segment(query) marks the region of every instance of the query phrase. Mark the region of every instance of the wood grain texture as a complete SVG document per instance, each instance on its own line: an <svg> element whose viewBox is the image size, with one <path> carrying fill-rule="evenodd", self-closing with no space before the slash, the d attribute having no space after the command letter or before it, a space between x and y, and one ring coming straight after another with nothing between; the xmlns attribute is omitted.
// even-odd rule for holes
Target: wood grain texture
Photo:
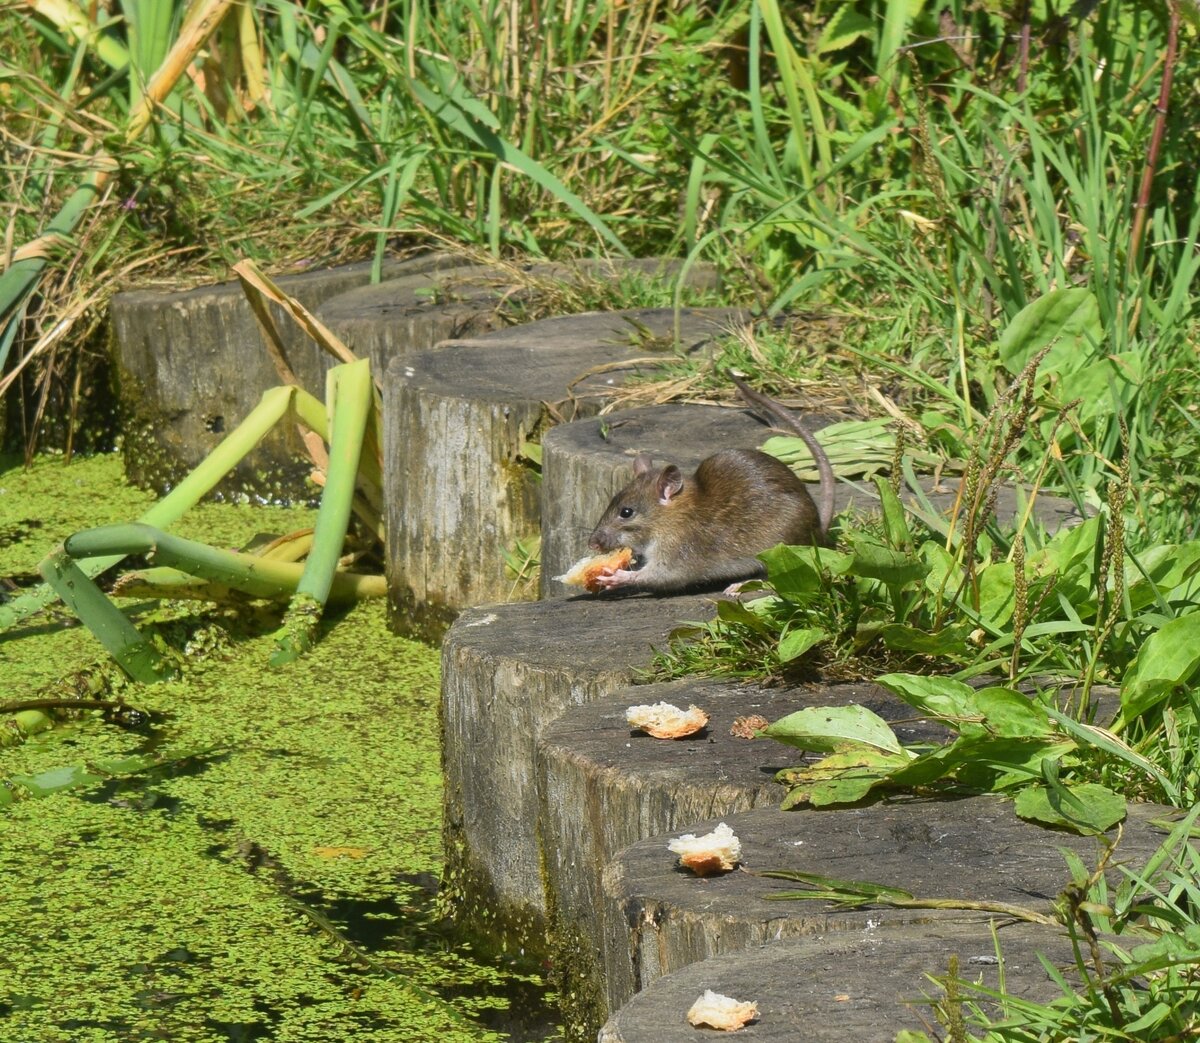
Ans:
<svg viewBox="0 0 1200 1043"><path fill-rule="evenodd" d="M1088 865L1096 865L1101 847L1098 839L1050 831L1016 818L1010 801L991 796L952 801L910 799L862 807L796 811L752 810L723 818L741 841L746 870L790 869L902 888L916 896L1013 903L1045 914L1070 877L1060 849L1072 850ZM745 949L776 939L831 931L861 931L873 925L985 921L986 915L962 910L897 909L880 907L839 912L823 901L773 901L767 896L796 888L792 883L739 871L702 880L677 867L664 835L635 843L610 863L603 876L604 977L609 1010L617 1010L635 994L665 975L712 956ZM1160 805L1130 805L1121 843L1122 861L1144 862L1163 839L1149 821L1171 814ZM718 823L712 820L692 823L686 831L703 835ZM1112 868L1111 880L1120 879L1119 869Z"/></svg>
<svg viewBox="0 0 1200 1043"><path fill-rule="evenodd" d="M757 1004L758 1016L749 1028L756 1043L892 1043L901 1029L927 1030L934 1014L922 1001L926 995L940 1000L942 993L926 975L946 976L950 956L957 955L960 976L998 990L1001 970L995 958L995 942L989 923L959 924L941 921L918 926L888 925L860 932L841 931L775 941L745 951L706 959L659 979L632 999L604 1025L597 1043L709 1043L718 1036L710 1029L690 1026L683 1015L706 989ZM1035 925L998 923L1006 994L1045 1004L1061 994L1037 957L1044 953L1068 980L1078 982L1071 946L1060 931ZM1003 1016L997 1005L981 1001L993 1018Z"/></svg>
<svg viewBox="0 0 1200 1043"><path fill-rule="evenodd" d="M605 866L625 848L644 839L690 828L691 823L761 807L777 807L787 791L773 779L779 770L802 761L802 752L770 740L749 740L729 733L735 718L757 714L772 722L804 707L860 704L893 723L902 742L942 742L949 736L945 728L912 719L912 708L874 684L835 684L769 689L760 685L709 679L630 686L602 699L571 708L547 728L539 754L540 826L546 886L550 902L553 964L560 969L559 993L571 999L563 1005L574 1036L592 1038L610 1010L603 989L602 875ZM624 711L631 705L661 701L684 708L693 703L710 715L705 730L680 740L659 740L629 728Z"/></svg>
<svg viewBox="0 0 1200 1043"><path fill-rule="evenodd" d="M447 633L442 649L442 700L445 830L448 872L461 893L463 914L471 924L498 922L497 932L512 942L544 947L546 903L539 833L536 762L538 742L547 727L569 707L597 699L631 683L637 671L648 666L655 646L663 644L678 619L705 618L712 610L702 599L637 597L603 603L588 599L487 606L465 611Z"/></svg>

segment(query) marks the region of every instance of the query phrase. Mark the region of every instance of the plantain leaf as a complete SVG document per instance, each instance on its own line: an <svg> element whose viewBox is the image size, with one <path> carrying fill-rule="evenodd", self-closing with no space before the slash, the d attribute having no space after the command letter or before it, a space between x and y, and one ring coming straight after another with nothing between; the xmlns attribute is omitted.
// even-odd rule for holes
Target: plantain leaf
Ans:
<svg viewBox="0 0 1200 1043"><path fill-rule="evenodd" d="M958 740L954 743L955 753L961 761L955 776L963 784L978 791L999 792L1042 778L1047 764L1072 754L1077 750L1076 743L1055 738L1017 737L982 738L973 737Z"/></svg>
<svg viewBox="0 0 1200 1043"><path fill-rule="evenodd" d="M985 726L994 736L1019 738L1030 737L1043 737L1049 734L1053 729L1046 713L1038 704L1020 692L1001 687L990 687L978 690L974 694L976 705L985 718Z"/></svg>
<svg viewBox="0 0 1200 1043"><path fill-rule="evenodd" d="M890 481L877 475L874 480L880 500L884 522L884 528L888 543L892 548L899 550L911 548L912 538L903 507L892 486Z"/></svg>
<svg viewBox="0 0 1200 1043"><path fill-rule="evenodd" d="M1163 701L1175 687L1191 682L1200 664L1200 612L1194 612L1171 620L1147 638L1125 676L1121 691L1121 718L1127 723Z"/></svg>
<svg viewBox="0 0 1200 1043"><path fill-rule="evenodd" d="M816 645L829 639L830 634L822 628L804 628L800 629L789 630L780 640L777 652L780 662L789 662L799 657Z"/></svg>
<svg viewBox="0 0 1200 1043"><path fill-rule="evenodd" d="M791 786L785 801L785 809L802 804L823 806L856 802L866 796L874 787L894 770L911 760L915 756L906 751L896 753L859 745L851 750L832 754L816 762L780 772L776 779Z"/></svg>
<svg viewBox="0 0 1200 1043"><path fill-rule="evenodd" d="M879 580L891 586L903 586L923 580L929 571L929 565L913 555L867 540L856 540L854 547L853 562L850 571L853 575Z"/></svg>
<svg viewBox="0 0 1200 1043"><path fill-rule="evenodd" d="M979 590L979 614L983 623L995 631L1002 629L1012 617L1015 605L1015 575L1013 562L995 562L981 569L978 574Z"/></svg>
<svg viewBox="0 0 1200 1043"><path fill-rule="evenodd" d="M901 754L902 747L889 725L875 713L860 705L837 707L810 707L795 712L771 724L760 733L789 745L811 751L833 753L861 746L866 746Z"/></svg>
<svg viewBox="0 0 1200 1043"><path fill-rule="evenodd" d="M975 690L962 682L946 677L932 677L908 674L888 674L877 679L877 683L891 691L917 710L944 721L964 734L968 734L970 729L963 726L981 715L975 702ZM974 731L979 734L984 734L981 726L975 726Z"/></svg>
<svg viewBox="0 0 1200 1043"><path fill-rule="evenodd" d="M974 627L970 623L946 627L934 634L905 624L888 624L878 628L877 635L889 649L897 651L909 651L921 654L962 658L968 647L968 638Z"/></svg>
<svg viewBox="0 0 1200 1043"><path fill-rule="evenodd" d="M1088 360L1102 337L1098 303L1092 293L1085 288L1071 287L1051 291L1026 306L1013 319L999 339L997 346L1000 360L1010 374L1018 375L1034 355L1048 345L1054 345L1043 363L1043 370L1049 372L1067 363L1074 369L1079 363L1073 360Z"/></svg>
<svg viewBox="0 0 1200 1043"><path fill-rule="evenodd" d="M850 556L839 552L811 547L797 547L780 544L759 554L758 558L766 564L769 582L781 595L796 600L802 600L819 592L824 585L823 574L843 575L849 570L852 560Z"/></svg>
<svg viewBox="0 0 1200 1043"><path fill-rule="evenodd" d="M1046 545L1028 557L1027 565L1034 573L1045 570L1061 574L1090 561L1094 555L1096 544L1100 536L1101 515L1095 515L1076 526L1062 529L1053 536Z"/></svg>
<svg viewBox="0 0 1200 1043"><path fill-rule="evenodd" d="M1074 800L1065 799L1063 795L1047 787L1033 786L1023 789L1016 795L1014 806L1017 815L1024 819L1071 830L1086 835L1099 834L1111 828L1126 817L1126 803L1124 798L1102 785L1090 783L1064 787Z"/></svg>
<svg viewBox="0 0 1200 1043"><path fill-rule="evenodd" d="M717 614L719 619L725 622L744 626L760 636L773 636L775 631L761 616L741 601L725 599L717 602Z"/></svg>
<svg viewBox="0 0 1200 1043"><path fill-rule="evenodd" d="M938 597L950 597L960 585L962 577L962 569L942 544L929 540L920 545L917 552L920 559L928 565L929 569L924 581L926 590Z"/></svg>

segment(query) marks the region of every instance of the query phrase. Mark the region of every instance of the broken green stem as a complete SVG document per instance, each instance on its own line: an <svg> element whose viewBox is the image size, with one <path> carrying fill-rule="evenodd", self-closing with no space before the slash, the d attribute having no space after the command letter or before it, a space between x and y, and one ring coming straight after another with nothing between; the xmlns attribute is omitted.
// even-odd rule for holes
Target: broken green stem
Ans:
<svg viewBox="0 0 1200 1043"><path fill-rule="evenodd" d="M252 597L281 600L298 592L306 569L304 564L216 548L162 531L141 522L97 527L71 536L65 543L66 552L73 557L144 555L153 565L173 568L172 576L193 582L193 576L238 590ZM335 572L327 588L327 597L337 602L349 602L365 597L380 596L387 590L382 576Z"/></svg>
<svg viewBox="0 0 1200 1043"><path fill-rule="evenodd" d="M313 546L306 561L293 603L276 638L277 648L270 661L273 666L282 665L295 659L310 647L321 609L327 601L343 546L352 508L365 435L374 400L374 389L367 359L337 367L329 372L327 388L328 413L331 418L329 465L314 530Z"/></svg>
<svg viewBox="0 0 1200 1043"><path fill-rule="evenodd" d="M172 524L207 493L255 447L265 434L290 412L301 422L323 438L327 438L327 420L324 406L310 394L295 386L281 386L265 391L258 405L236 429L172 491L146 511L137 521L160 528ZM46 606L57 593L52 585L38 587L0 607L0 632ZM92 558L78 568L84 575L94 577L119 562L127 551ZM38 567L44 576L47 569L61 570L65 563L54 559L63 553L59 547Z"/></svg>
<svg viewBox="0 0 1200 1043"><path fill-rule="evenodd" d="M43 561L39 568L42 576L71 612L84 622L109 653L135 681L152 684L171 675L172 667L108 599L88 576L77 566L64 546Z"/></svg>

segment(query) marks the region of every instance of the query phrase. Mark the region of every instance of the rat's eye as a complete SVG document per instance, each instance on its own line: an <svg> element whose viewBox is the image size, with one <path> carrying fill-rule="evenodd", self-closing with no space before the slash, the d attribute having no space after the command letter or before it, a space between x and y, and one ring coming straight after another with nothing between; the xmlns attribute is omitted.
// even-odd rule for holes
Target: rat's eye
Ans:
<svg viewBox="0 0 1200 1043"><path fill-rule="evenodd" d="M625 506L619 510L618 514L621 519L629 519L634 515L635 511L633 507Z"/></svg>

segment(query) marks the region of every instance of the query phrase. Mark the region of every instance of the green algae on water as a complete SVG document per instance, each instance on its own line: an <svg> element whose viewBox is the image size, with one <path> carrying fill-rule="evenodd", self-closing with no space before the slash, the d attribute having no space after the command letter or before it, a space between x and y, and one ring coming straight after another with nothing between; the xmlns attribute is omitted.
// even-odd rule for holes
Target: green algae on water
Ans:
<svg viewBox="0 0 1200 1043"><path fill-rule="evenodd" d="M541 988L538 981L481 963L443 934L434 910L434 889L441 867L437 652L388 633L382 603L374 601L324 620L314 651L281 670L267 669L272 621L242 621L229 633L188 620L193 646L180 680L124 689L125 698L154 715L149 727L123 731L90 714L0 753L0 777L35 773L61 765L182 747L205 753L151 772L23 803L0 813L0 873L6 885L0 918L0 1038L55 1043L120 1043L160 1040L224 1043L235 1040L477 1043L507 1038L490 1026L508 1026L507 993ZM134 516L145 506L119 480L112 458L96 458L60 470L84 478L65 483L54 462L33 469L35 482L53 474L60 490L112 487L109 495L88 495L89 516L48 505L37 533L0 549L1 574L18 574L72 528ZM101 653L84 629L44 614L17 638L0 642L0 675L9 698L21 697L11 686L84 667ZM227 517L230 505L204 505L179 523L194 538L238 544L256 532L300 528L312 513L238 508L216 538L197 519ZM24 472L0 472L1 497L23 493ZM553 1028L516 1026L517 1039L549 1039Z"/></svg>

